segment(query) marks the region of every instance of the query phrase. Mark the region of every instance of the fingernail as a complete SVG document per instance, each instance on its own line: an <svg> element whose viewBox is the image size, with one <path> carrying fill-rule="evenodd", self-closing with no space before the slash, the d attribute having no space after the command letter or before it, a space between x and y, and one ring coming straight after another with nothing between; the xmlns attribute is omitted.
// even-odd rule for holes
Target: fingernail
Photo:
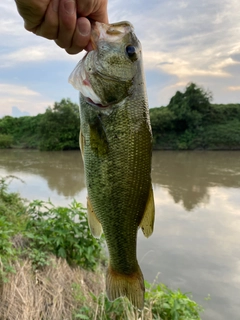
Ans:
<svg viewBox="0 0 240 320"><path fill-rule="evenodd" d="M91 29L88 24L85 24L80 21L78 21L77 24L78 25L78 29L79 33L83 36L88 36L90 33Z"/></svg>
<svg viewBox="0 0 240 320"><path fill-rule="evenodd" d="M67 13L71 15L75 13L76 11L76 6L75 1L68 1L64 3L64 8Z"/></svg>

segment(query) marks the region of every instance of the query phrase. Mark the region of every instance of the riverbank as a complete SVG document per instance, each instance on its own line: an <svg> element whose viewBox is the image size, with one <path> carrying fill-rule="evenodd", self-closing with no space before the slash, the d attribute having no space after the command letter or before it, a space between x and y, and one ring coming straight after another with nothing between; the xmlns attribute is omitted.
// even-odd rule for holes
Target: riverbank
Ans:
<svg viewBox="0 0 240 320"><path fill-rule="evenodd" d="M183 93L178 91L170 100L169 104L164 107L151 108L149 111L153 135L153 150L240 150L240 104L211 104L211 93L205 91L194 83L190 83ZM28 116L17 118L6 116L0 120L0 148L23 148L36 149L44 151L69 150L79 150L79 133L80 129L79 110L78 105L73 103L68 99L63 99L59 102L55 102L52 108L49 107L44 114L39 114L36 116Z"/></svg>
<svg viewBox="0 0 240 320"><path fill-rule="evenodd" d="M1 259L0 278L0 320L26 319L30 320L43 319L59 320L72 319L144 319L161 318L165 320L176 319L182 320L191 319L200 319L200 306L179 290L173 291L162 284L156 283L152 285L146 282L145 305L143 312L136 312L127 299L119 299L113 302L109 302L105 294L104 276L105 272L105 259L102 253L102 245L103 239L98 242L90 235L87 223L86 213L81 205L74 201L69 207L56 207L52 204L36 200L30 203L20 198L18 194L8 192L8 182L14 177L8 177L0 179L0 207L1 211L0 222L1 231L0 236L0 255ZM73 217L81 221L75 224Z"/></svg>

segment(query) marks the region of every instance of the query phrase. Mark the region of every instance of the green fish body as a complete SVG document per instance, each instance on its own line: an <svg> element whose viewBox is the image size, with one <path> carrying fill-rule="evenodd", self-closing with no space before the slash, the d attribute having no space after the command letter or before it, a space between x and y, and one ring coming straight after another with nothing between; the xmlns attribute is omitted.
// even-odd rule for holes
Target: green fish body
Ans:
<svg viewBox="0 0 240 320"><path fill-rule="evenodd" d="M70 76L70 81L81 91L80 100L80 145L83 157L86 183L88 194L87 204L89 225L92 233L95 237L100 237L103 230L106 240L110 259L106 279L107 295L111 301L121 296L127 296L134 306L142 310L144 303L144 282L142 273L138 264L136 253L138 227L141 227L145 236L149 236L153 233L154 213L154 203L151 179L152 137L141 55L141 46L133 31L132 25L128 21L115 24L107 25L96 23L94 31L94 40L96 44L96 49L88 53Z"/></svg>

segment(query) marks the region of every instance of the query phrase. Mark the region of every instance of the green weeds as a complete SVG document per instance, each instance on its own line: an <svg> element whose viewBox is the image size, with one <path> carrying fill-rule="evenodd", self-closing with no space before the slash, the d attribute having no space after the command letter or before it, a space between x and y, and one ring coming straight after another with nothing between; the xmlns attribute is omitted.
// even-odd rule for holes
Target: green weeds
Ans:
<svg viewBox="0 0 240 320"><path fill-rule="evenodd" d="M102 244L103 240L97 240L93 238L88 227L88 223L86 215L86 211L81 204L73 200L69 207L55 207L50 201L46 202L35 200L29 204L27 210L28 216L28 220L24 234L30 241L30 246L28 250L30 251L29 258L33 257L34 264L38 266L46 264L46 254L51 253L58 257L66 259L70 265L77 265L87 269L95 270L101 259Z"/></svg>
<svg viewBox="0 0 240 320"><path fill-rule="evenodd" d="M152 319L161 320L201 320L200 313L204 310L197 303L190 299L187 294L182 293L179 289L177 291L173 291L163 284L157 284L153 285L145 281L146 292L145 293L145 303L143 311L137 311L126 298L120 298L112 302L109 301L104 292L97 296L91 293L90 294L92 301L84 301L84 306L80 307L73 315L73 319L84 319L89 320L93 319L106 320L110 320L114 319L119 320L135 320L133 319L146 320ZM74 289L76 295L76 290L81 291L81 288L75 286ZM79 296L79 292L75 297L75 299ZM79 301L83 302L81 297Z"/></svg>
<svg viewBox="0 0 240 320"><path fill-rule="evenodd" d="M11 148L11 146L13 143L13 136L11 135L4 134L0 134L0 148Z"/></svg>

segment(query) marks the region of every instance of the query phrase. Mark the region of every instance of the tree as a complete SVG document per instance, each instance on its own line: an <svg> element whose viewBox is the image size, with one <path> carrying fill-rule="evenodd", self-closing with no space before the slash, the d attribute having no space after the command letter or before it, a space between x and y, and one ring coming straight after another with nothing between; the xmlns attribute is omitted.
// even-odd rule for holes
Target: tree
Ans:
<svg viewBox="0 0 240 320"><path fill-rule="evenodd" d="M79 135L80 125L78 105L73 103L72 103L70 99L62 99L59 103L55 101L53 108L48 108L40 122L39 129L41 136L42 141L40 145L40 150L56 150L79 149Z"/></svg>
<svg viewBox="0 0 240 320"><path fill-rule="evenodd" d="M203 122L207 115L211 111L211 106L210 102L212 98L212 94L199 87L195 83L190 83L186 88L184 93L177 91L175 95L172 97L168 106L169 110L173 112L175 116L175 126L178 131L184 131L188 129L194 129L202 125Z"/></svg>

